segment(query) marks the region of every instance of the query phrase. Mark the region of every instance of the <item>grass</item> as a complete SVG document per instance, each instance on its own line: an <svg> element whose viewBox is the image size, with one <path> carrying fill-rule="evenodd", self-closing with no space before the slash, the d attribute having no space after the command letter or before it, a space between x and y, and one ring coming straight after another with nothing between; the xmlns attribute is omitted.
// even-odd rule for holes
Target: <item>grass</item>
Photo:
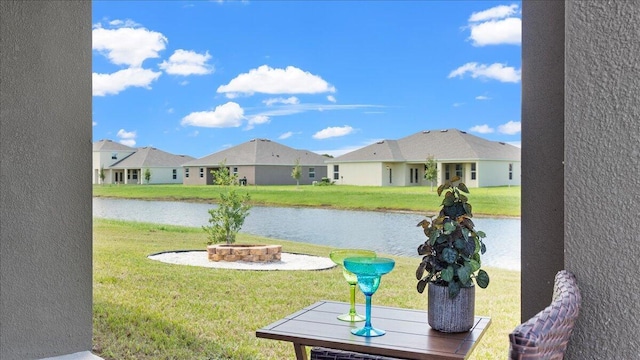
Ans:
<svg viewBox="0 0 640 360"><path fill-rule="evenodd" d="M429 187L385 187L338 185L331 186L293 185L289 186L250 186L239 188L250 194L252 205L326 207L341 209L381 211L413 211L435 213L439 211L442 199ZM154 200L173 200L207 202L216 202L219 198L219 193L228 189L218 186L191 186L179 184L175 185L93 185L93 195L97 197L110 197ZM520 216L520 186L504 187L470 188L469 202L473 205L474 215L499 216Z"/></svg>
<svg viewBox="0 0 640 360"><path fill-rule="evenodd" d="M204 250L206 236L201 229L163 225L94 219L93 259L94 323L94 352L105 359L289 359L295 357L291 343L255 338L255 330L322 299L348 301L348 289L339 269L319 271L243 271L172 265L147 259L148 254L169 250L188 249ZM486 359L505 358L508 347L508 333L519 323L520 303L520 272L488 268L492 281L488 288L476 290L476 313L492 317L492 324L487 333L470 359ZM374 298L374 304L426 310L426 295L416 293L414 272L419 258L389 256L397 260L396 268L383 278L381 286ZM327 247L257 237L239 233L238 243L259 243L282 244L284 251L326 256L331 249ZM363 294L358 294L357 302L364 302Z"/></svg>

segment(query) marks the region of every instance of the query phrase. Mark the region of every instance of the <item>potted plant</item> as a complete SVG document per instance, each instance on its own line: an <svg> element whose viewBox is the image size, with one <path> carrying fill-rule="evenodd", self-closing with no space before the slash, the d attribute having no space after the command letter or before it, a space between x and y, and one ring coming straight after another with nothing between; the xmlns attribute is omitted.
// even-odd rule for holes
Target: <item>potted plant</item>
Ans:
<svg viewBox="0 0 640 360"><path fill-rule="evenodd" d="M437 192L440 197L444 191L444 198L441 204L442 208L437 217L432 216L418 223L427 238L417 249L419 255L424 256L416 271L417 289L420 294L428 286L428 320L431 327L436 330L446 332L462 332L470 330L474 323L475 284L484 289L489 285L489 276L481 267L480 255L485 253L486 249L482 239L486 236L484 232L475 230L472 219L472 207L464 193L470 193L465 184L456 176L438 187Z"/></svg>

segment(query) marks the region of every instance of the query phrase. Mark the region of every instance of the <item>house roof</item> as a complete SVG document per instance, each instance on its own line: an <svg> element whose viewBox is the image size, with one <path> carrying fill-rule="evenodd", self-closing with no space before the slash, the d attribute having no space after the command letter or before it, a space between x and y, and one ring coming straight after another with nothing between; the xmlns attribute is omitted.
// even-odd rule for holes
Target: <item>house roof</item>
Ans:
<svg viewBox="0 0 640 360"><path fill-rule="evenodd" d="M194 159L193 157L185 155L175 155L158 149L153 147L144 147L136 149L136 152L115 163L110 166L112 168L131 168L154 167L181 167L183 163L187 162Z"/></svg>
<svg viewBox="0 0 640 360"><path fill-rule="evenodd" d="M441 130L422 131L397 140L384 140L330 160L331 163L352 162L424 162L428 156L432 156L438 161L483 160L495 160L520 161L520 148L501 142L490 141L480 137L455 129Z"/></svg>
<svg viewBox="0 0 640 360"><path fill-rule="evenodd" d="M107 139L103 139L93 143L93 151L136 151L136 149Z"/></svg>
<svg viewBox="0 0 640 360"><path fill-rule="evenodd" d="M183 164L183 166L215 166L223 162L227 165L285 165L289 166L294 165L298 158L301 166L324 166L327 158L323 156L310 151L294 149L267 139L253 139L244 143L238 145Z"/></svg>

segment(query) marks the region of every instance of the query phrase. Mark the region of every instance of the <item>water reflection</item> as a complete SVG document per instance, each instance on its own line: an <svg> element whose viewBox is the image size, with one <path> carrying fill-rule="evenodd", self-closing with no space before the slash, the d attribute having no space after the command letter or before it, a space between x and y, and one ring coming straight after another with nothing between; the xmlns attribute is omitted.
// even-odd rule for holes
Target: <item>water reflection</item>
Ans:
<svg viewBox="0 0 640 360"><path fill-rule="evenodd" d="M416 224L423 218L418 214L303 208L271 207L252 207L241 232L262 236L336 247L350 247L370 249L380 253L418 257L416 247L426 239ZM180 202L93 198L93 217L198 227L208 224L208 211L216 205ZM474 218L475 227L488 235L485 241L489 251L482 257L484 265L514 270L520 270L520 219Z"/></svg>

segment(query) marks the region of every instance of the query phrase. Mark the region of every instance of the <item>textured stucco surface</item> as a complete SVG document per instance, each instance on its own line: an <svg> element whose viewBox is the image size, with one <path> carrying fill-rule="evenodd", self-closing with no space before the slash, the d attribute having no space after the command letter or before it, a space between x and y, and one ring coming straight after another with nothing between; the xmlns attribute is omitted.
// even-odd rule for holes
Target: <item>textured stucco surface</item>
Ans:
<svg viewBox="0 0 640 360"><path fill-rule="evenodd" d="M640 244L640 1L568 1L566 11L566 28L565 177L565 267L576 274L583 296L583 305L569 354L570 359L640 359L640 285L638 279Z"/></svg>
<svg viewBox="0 0 640 360"><path fill-rule="evenodd" d="M4 360L42 358L91 350L92 319L91 134L91 3L71 1L0 1L0 121L0 198L0 358Z"/></svg>

